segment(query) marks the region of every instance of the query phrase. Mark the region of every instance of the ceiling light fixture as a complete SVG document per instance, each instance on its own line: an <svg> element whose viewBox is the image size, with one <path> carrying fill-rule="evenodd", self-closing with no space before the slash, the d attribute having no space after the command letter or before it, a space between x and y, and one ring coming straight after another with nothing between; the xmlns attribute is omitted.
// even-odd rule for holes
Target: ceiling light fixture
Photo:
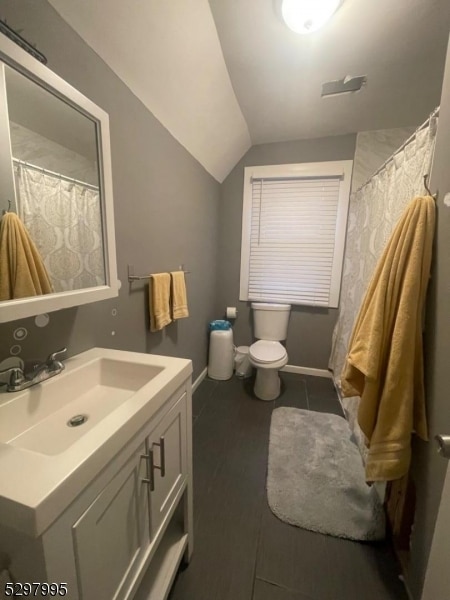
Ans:
<svg viewBox="0 0 450 600"><path fill-rule="evenodd" d="M281 9L283 18L288 27L297 33L306 34L313 32L319 29L330 19L342 2L344 0L282 0L282 5Z"/></svg>

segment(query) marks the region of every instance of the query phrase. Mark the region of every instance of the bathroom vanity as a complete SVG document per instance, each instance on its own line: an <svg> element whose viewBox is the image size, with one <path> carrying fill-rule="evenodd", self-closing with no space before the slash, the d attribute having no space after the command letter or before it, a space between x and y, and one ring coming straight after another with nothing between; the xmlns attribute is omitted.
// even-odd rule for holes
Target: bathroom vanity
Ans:
<svg viewBox="0 0 450 600"><path fill-rule="evenodd" d="M17 582L66 584L68 598L90 600L162 600L166 598L181 560L189 561L193 548L192 503L191 360L95 348L68 360L63 373L22 393L0 394L0 552L5 554L3 568L10 558L9 571ZM83 423L71 428L74 417Z"/></svg>

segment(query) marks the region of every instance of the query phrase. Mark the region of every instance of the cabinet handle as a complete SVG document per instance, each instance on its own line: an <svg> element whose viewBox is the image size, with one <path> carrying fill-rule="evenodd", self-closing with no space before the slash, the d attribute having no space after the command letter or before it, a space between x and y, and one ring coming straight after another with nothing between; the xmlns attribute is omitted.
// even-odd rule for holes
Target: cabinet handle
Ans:
<svg viewBox="0 0 450 600"><path fill-rule="evenodd" d="M160 439L159 443L154 442L153 445L159 446L160 450L160 466L154 465L153 464L153 468L155 468L161 471L161 477L165 477L165 440L164 436L161 436Z"/></svg>
<svg viewBox="0 0 450 600"><path fill-rule="evenodd" d="M147 474L147 478L141 479L141 482L146 484L150 486L150 490L154 492L154 472L153 451L150 449L148 454L141 454L139 459L146 459L147 468L146 466Z"/></svg>
<svg viewBox="0 0 450 600"><path fill-rule="evenodd" d="M154 491L155 485L154 469L158 469L161 473L161 477L165 477L165 441L164 436L161 436L159 443L153 442L152 446L158 446L160 449L160 466L154 464L154 456L153 449L149 449L148 454L141 454L140 457L141 459L145 459L147 464L147 478L142 479L141 481L149 486L151 491Z"/></svg>

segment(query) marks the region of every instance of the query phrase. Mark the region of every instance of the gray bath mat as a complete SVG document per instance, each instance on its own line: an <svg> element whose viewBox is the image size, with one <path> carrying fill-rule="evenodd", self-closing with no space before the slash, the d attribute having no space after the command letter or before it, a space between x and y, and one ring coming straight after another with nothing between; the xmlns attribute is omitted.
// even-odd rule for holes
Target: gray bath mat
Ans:
<svg viewBox="0 0 450 600"><path fill-rule="evenodd" d="M332 536L364 541L384 539L385 529L384 512L376 490L366 485L362 460L358 449L351 439L351 431L345 419L335 415L291 408L283 407L273 410L270 434L267 488L269 506L274 514L287 523Z"/></svg>

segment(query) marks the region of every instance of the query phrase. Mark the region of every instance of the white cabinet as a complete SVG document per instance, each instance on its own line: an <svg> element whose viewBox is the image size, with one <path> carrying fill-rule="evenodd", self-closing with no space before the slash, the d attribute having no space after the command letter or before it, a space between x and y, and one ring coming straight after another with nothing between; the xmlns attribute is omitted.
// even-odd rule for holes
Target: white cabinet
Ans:
<svg viewBox="0 0 450 600"><path fill-rule="evenodd" d="M99 600L128 599L135 578L140 572L149 552L172 511L187 480L187 441L186 428L187 396L185 391L157 425L152 421L146 429L141 443L113 479L107 483L87 509L72 526L74 542L75 562L81 597L85 599Z"/></svg>
<svg viewBox="0 0 450 600"><path fill-rule="evenodd" d="M30 556L33 563L44 565L40 576L49 582L67 582L68 588L67 599L72 600L130 600L135 597L141 600L162 600L166 597L183 555L188 561L192 550L192 478L191 385L188 379L165 403L129 442L79 495L66 510L40 538L28 540L21 535L8 531L12 542L1 548L12 556L12 572L18 581L30 581L29 575L36 575L36 570L26 569L31 560L15 560L20 554Z"/></svg>
<svg viewBox="0 0 450 600"><path fill-rule="evenodd" d="M130 579L138 567L142 557L149 545L149 509L147 488L142 483L144 472L141 457L146 450L143 442L127 462L99 494L89 507L73 525L74 551L81 597L86 598L95 598L99 600L110 600L114 597L125 597L130 583Z"/></svg>
<svg viewBox="0 0 450 600"><path fill-rule="evenodd" d="M186 433L186 396L184 395L169 412L159 425L150 435L147 439L147 462L149 478L150 502L150 528L152 538L156 537L169 512L173 506L186 478L187 472Z"/></svg>

